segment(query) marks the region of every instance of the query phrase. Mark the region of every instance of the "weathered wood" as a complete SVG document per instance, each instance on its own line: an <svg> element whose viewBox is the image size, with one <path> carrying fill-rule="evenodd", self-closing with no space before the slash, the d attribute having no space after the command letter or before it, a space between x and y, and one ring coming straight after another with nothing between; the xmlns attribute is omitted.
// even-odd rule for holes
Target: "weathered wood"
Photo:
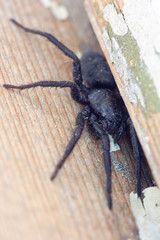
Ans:
<svg viewBox="0 0 160 240"><path fill-rule="evenodd" d="M86 9L102 49L109 63L121 94L127 107L136 129L140 141L157 184L160 186L160 149L159 145L160 139L160 129L159 125L160 119L160 110L159 87L160 75L157 70L160 69L159 55L159 30L158 26L160 25L159 19L156 14L156 5L152 5L152 3L147 1L138 1L134 2L125 0L110 1L92 0L86 0ZM151 30L157 26L157 33ZM150 20L152 22L148 24Z"/></svg>
<svg viewBox="0 0 160 240"><path fill-rule="evenodd" d="M131 148L125 135L122 139L120 145L121 151L111 153L113 162L112 180L113 184L113 212L108 211L105 193L106 179L102 156L101 143L95 141L86 129L70 157L54 182L49 181L50 173L62 155L67 144L73 132L76 116L81 107L73 102L67 89L31 89L20 92L5 89L1 87L0 92L0 170L1 174L0 181L0 239L6 240L15 239L22 239L26 240L41 239L101 239L138 239L137 228L130 209L129 198L129 193L136 188L135 167L135 162ZM33 82L46 79L73 81L72 76L72 61L66 57L54 46L41 37L28 34L17 28L9 22L10 16L26 26L50 32L76 53L80 51L80 43L70 20L60 22L54 18L49 10L43 7L39 0L25 1L13 0L8 1L0 0L0 14L1 18L0 25L0 66L1 70L0 82L1 86L5 83L20 84ZM143 171L143 182L144 186L150 185L146 175ZM85 18L83 16L81 29ZM92 39L88 39L89 45Z"/></svg>

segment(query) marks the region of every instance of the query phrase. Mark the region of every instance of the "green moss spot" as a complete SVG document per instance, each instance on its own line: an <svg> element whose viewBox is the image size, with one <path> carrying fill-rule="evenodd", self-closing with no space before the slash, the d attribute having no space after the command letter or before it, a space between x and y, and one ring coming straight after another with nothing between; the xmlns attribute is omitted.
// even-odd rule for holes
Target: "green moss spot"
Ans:
<svg viewBox="0 0 160 240"><path fill-rule="evenodd" d="M93 5L98 17L100 17L101 16L99 7L96 1L95 3L94 1Z"/></svg>
<svg viewBox="0 0 160 240"><path fill-rule="evenodd" d="M131 78L129 81L138 85L142 92L145 103L145 107L143 106L139 100L138 104L137 104L146 115L150 113L159 113L160 111L160 100L158 96L156 88L153 81L143 60L141 59L140 54L140 50L135 39L133 38L132 34L129 29L127 33L127 34L123 36L119 36L115 34L114 33L109 23L107 23L108 27L107 26L107 31L110 37L110 39L115 38L118 43L120 49L128 65L128 71L130 72ZM112 51L114 52L115 51L112 47Z"/></svg>

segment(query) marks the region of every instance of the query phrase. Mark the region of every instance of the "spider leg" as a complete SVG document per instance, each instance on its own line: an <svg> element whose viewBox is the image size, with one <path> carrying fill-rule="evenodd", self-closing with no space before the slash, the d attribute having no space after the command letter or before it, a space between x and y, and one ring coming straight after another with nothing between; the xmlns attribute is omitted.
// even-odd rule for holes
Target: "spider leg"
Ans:
<svg viewBox="0 0 160 240"><path fill-rule="evenodd" d="M137 178L137 193L139 198L141 195L141 161L140 146L135 130L132 122L130 118L127 119L127 123L129 126L130 132L132 145L133 147L133 151L135 158L137 162L136 172Z"/></svg>
<svg viewBox="0 0 160 240"><path fill-rule="evenodd" d="M3 85L3 87L11 89L17 89L22 90L37 87L56 87L65 88L69 87L71 90L71 95L74 100L79 103L83 104L87 103L87 92L82 93L79 88L75 83L66 81L40 81L38 82L32 83L18 86L14 85L6 84ZM85 86L84 87L85 89Z"/></svg>
<svg viewBox="0 0 160 240"><path fill-rule="evenodd" d="M90 112L90 108L87 106L85 106L82 110L77 116L76 123L76 128L74 132L74 134L72 138L67 146L63 156L62 158L56 166L55 170L54 171L51 175L51 180L54 180L58 173L60 169L61 169L67 158L72 151L80 137L84 128L85 120L87 120L89 118Z"/></svg>
<svg viewBox="0 0 160 240"><path fill-rule="evenodd" d="M103 157L105 166L105 170L107 175L107 193L108 205L109 209L112 209L112 198L111 193L112 195L111 178L111 166L110 149L110 145L109 138L108 136L100 125L96 122L95 115L92 114L89 120L89 124L94 130L101 138L102 139Z"/></svg>
<svg viewBox="0 0 160 240"><path fill-rule="evenodd" d="M23 26L19 23L13 19L10 19L11 22L25 31L30 33L40 35L46 38L51 42L58 48L67 56L73 60L73 78L76 84L80 86L82 85L82 79L81 66L79 58L69 49L59 41L53 36L51 34L44 32L40 32L42 31L35 30L28 28L27 28Z"/></svg>
<svg viewBox="0 0 160 240"><path fill-rule="evenodd" d="M123 133L125 128L125 124L123 122L118 130L117 136L116 136L114 140L114 144L116 144L120 139Z"/></svg>

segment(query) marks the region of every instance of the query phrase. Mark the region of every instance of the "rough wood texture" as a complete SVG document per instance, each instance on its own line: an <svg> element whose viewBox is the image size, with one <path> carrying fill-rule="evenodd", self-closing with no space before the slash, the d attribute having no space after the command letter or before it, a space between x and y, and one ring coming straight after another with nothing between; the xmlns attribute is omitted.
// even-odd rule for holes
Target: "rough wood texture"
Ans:
<svg viewBox="0 0 160 240"><path fill-rule="evenodd" d="M129 198L129 193L135 189L136 182L135 175L135 162L131 148L125 135L120 142L121 151L112 153L113 167L112 175L113 189L113 212L108 210L105 193L106 177L103 163L101 146L100 142L96 142L86 129L70 157L55 181L51 182L49 177L55 165L62 155L66 145L72 135L76 116L81 107L72 101L68 90L62 89L32 89L20 92L5 89L1 87L0 92L0 171L0 239L6 240L15 239L31 240L60 239L115 239L138 239L137 229L130 209ZM1 86L5 83L20 84L33 82L46 79L61 80L72 80L72 61L67 58L54 46L41 37L25 33L11 24L9 18L14 18L26 26L50 32L75 52L80 52L80 43L70 20L59 22L54 18L49 10L43 7L39 0L32 1L0 0L0 20L0 67L1 71L0 82ZM143 171L143 181L144 187L149 185L148 175ZM92 39L88 39L89 45Z"/></svg>
<svg viewBox="0 0 160 240"><path fill-rule="evenodd" d="M159 125L160 119L160 100L158 96L159 88L159 75L154 79L156 73L155 66L159 69L160 67L160 63L154 61L159 53L159 50L155 50L154 44L159 42L156 37L152 42L153 46L146 45L146 50L141 49L141 44L138 45L139 37L143 38L144 44L147 44L148 39L152 39L153 31L149 30L158 25L156 21L155 26L146 25L144 22L144 28L138 29L138 24L133 25L129 18L130 17L132 21L136 19L136 15L139 21L143 21L147 15L147 21L155 10L151 2L145 1L137 1L135 5L132 1L123 0L116 0L112 2L108 0L104 1L98 0L86 0L85 2L87 12L102 49L109 63L121 94L127 107L136 129L142 146L158 186L160 186L160 149L159 145L160 141L160 129ZM146 56L147 51L150 51L148 57L147 61L150 61L150 65L147 66L144 60ZM133 6L133 15L131 15L131 9ZM104 17L104 8L107 14ZM143 30L144 37L140 35ZM133 39L136 34L137 39ZM154 49L151 52L150 47ZM150 73L153 73L153 79ZM138 12L134 12L136 8ZM158 29L157 27L157 33L159 34ZM116 28L117 33L114 32ZM150 67L152 63L153 68ZM147 4L144 7L143 4ZM124 6L125 8L125 14L124 11ZM115 29L112 28L114 25Z"/></svg>

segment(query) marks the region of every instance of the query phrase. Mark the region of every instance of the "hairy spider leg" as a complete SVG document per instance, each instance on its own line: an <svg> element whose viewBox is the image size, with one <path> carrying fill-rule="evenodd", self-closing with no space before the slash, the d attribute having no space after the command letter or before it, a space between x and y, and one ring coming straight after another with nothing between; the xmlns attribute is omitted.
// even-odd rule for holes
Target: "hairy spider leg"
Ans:
<svg viewBox="0 0 160 240"><path fill-rule="evenodd" d="M130 118L127 119L127 124L129 125L130 135L131 135L131 139L133 150L134 155L137 162L136 170L137 180L137 193L139 198L141 195L141 156L140 145L136 134L135 129L132 122Z"/></svg>
<svg viewBox="0 0 160 240"><path fill-rule="evenodd" d="M105 170L107 175L107 192L108 206L111 211L112 207L112 193L111 176L111 166L110 149L110 144L108 135L96 121L95 115L92 114L89 120L89 124L94 130L100 136L102 141L103 157L105 166Z"/></svg>
<svg viewBox="0 0 160 240"><path fill-rule="evenodd" d="M88 119L88 118L90 114L90 109L88 105L87 104L77 116L76 121L76 128L74 134L74 135L70 141L61 160L60 160L51 176L51 180L55 179L55 178L69 155L72 151L73 149L80 137L84 128L85 120ZM41 81L39 82L23 85L18 86L6 84L2 85L7 88L11 88L22 90L26 89L40 86L41 87L59 87L63 88L70 87L71 89L71 95L74 100L79 102L80 103L84 104L85 100L86 102L85 96L81 94L76 84L71 82L63 81L55 82L57 81Z"/></svg>
<svg viewBox="0 0 160 240"><path fill-rule="evenodd" d="M81 64L79 58L69 49L59 41L52 35L48 33L35 30L28 28L25 27L13 19L10 19L11 22L25 31L31 33L35 34L40 35L46 38L58 48L67 56L73 60L73 78L75 82L78 86L81 86L82 84L82 79Z"/></svg>
<svg viewBox="0 0 160 240"><path fill-rule="evenodd" d="M81 104L86 104L88 100L87 99L87 95L82 93L79 89L79 88L75 83L67 81L40 81L38 82L32 83L18 86L9 84L5 84L2 86L6 88L17 89L22 90L37 87L57 87L64 88L69 87L71 90L71 95L73 99L77 102Z"/></svg>
<svg viewBox="0 0 160 240"><path fill-rule="evenodd" d="M87 106L85 106L78 114L76 120L76 128L74 132L74 134L72 138L67 146L64 154L62 158L56 166L55 170L54 171L51 175L51 180L54 180L57 175L59 171L62 167L70 153L71 153L77 142L81 136L83 129L84 129L85 121L86 120L89 118L90 112L90 108Z"/></svg>

